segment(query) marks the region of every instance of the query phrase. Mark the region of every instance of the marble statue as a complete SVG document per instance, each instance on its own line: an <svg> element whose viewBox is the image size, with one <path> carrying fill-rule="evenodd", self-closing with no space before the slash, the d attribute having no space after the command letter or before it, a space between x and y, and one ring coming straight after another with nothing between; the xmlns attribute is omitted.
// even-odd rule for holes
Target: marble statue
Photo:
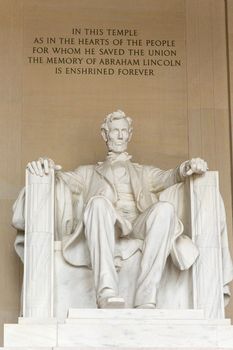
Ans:
<svg viewBox="0 0 233 350"><path fill-rule="evenodd" d="M233 347L233 328L225 317L224 307L230 298L229 282L233 280L233 267L228 245L227 229L224 205L219 192L218 171L208 171L207 163L199 158L189 160L168 171L132 162L126 148L132 136L132 120L119 110L108 115L100 129L108 150L106 160L95 165L81 166L70 172L65 172L50 159L45 157L28 163L26 171L26 186L21 191L13 207L13 224L18 230L15 247L24 264L23 296L21 317L18 324L6 324L4 331L4 347L39 347L123 347L152 347L156 344L161 347L210 347L214 348Z"/></svg>
<svg viewBox="0 0 233 350"><path fill-rule="evenodd" d="M108 149L106 160L95 165L80 166L74 172L62 172L61 167L57 165L50 159L44 158L28 163L27 167L31 173L42 177L47 175L51 167L55 170L57 184L61 185L59 198L67 198L71 192L74 197L71 201L63 200L57 200L57 212L56 227L57 234L63 241L63 255L67 262L75 266L90 266L93 270L97 304L99 308L113 307L124 308L125 301L118 293L118 272L122 260L126 260L139 249L142 254L139 272L137 279L134 307L139 308L156 308L156 295L169 254L174 264L181 270L189 269L195 261L198 255L198 250L189 237L183 235L183 226L172 204L158 199L157 193L175 184L182 182L189 176L193 174L203 175L207 170L207 164L204 160L197 158L186 161L174 169L164 171L155 167L142 165L132 162L131 157L127 152L127 147L132 135L132 120L119 110L108 115L101 127L101 132ZM185 243L185 250L181 247Z"/></svg>

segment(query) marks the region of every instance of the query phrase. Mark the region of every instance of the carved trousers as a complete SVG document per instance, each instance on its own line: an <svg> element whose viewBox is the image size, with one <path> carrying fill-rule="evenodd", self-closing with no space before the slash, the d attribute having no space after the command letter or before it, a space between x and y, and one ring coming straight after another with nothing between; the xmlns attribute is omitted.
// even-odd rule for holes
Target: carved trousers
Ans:
<svg viewBox="0 0 233 350"><path fill-rule="evenodd" d="M133 225L133 237L143 239L143 244L142 255L139 273L136 286L135 302L135 306L139 306L148 303L156 304L156 291L159 285L168 255L169 255L176 232L179 228L178 219L175 213L174 208L169 202L158 202L139 215ZM90 252L92 266L94 274L94 278L97 297L97 301L105 297L118 295L118 275L114 263L115 239L115 226L118 214L109 200L102 196L92 197L85 210L84 216L85 234Z"/></svg>

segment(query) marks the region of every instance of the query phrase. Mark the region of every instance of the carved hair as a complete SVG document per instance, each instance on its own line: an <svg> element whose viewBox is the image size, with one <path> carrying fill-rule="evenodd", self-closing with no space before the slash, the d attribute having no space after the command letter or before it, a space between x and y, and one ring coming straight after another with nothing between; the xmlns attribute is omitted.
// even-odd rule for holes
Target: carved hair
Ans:
<svg viewBox="0 0 233 350"><path fill-rule="evenodd" d="M109 132L109 122L110 124L113 120L126 119L128 123L129 126L129 130L131 133L132 129L132 120L131 118L126 116L126 115L123 111L119 110L116 111L111 113L107 115L105 119L103 124L101 126L101 131Z"/></svg>

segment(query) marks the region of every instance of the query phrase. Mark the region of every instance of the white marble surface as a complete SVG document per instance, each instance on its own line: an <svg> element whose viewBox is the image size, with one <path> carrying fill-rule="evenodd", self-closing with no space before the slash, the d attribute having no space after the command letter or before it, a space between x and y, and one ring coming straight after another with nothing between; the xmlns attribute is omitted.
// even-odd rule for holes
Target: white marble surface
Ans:
<svg viewBox="0 0 233 350"><path fill-rule="evenodd" d="M33 324L38 325L51 324L55 324L55 326L58 322L57 318L46 318L48 319L43 318L39 318L23 317L19 317L18 320L18 324L28 324L32 325Z"/></svg>
<svg viewBox="0 0 233 350"><path fill-rule="evenodd" d="M200 320L187 320L186 318L185 322L181 319L174 319L170 320L166 319L156 319L150 318L152 319L143 320L147 323L152 322L154 326L160 325L167 326L180 325L184 325L184 323L189 326L194 325L198 325L219 326L228 326L231 324L229 319L220 319ZM90 319L80 320L71 319L69 320L65 320L65 324L69 324L78 325L81 323L86 324L90 321ZM129 322L129 319L124 319L124 321ZM91 321L98 322L96 319L95 320L91 320ZM99 322L101 323L100 319ZM116 322L116 320L113 321Z"/></svg>
<svg viewBox="0 0 233 350"><path fill-rule="evenodd" d="M199 251L199 256L193 267L193 298L194 308L204 308L206 318L224 318L223 280L222 271L222 257L221 240L219 191L218 176L217 172L206 173L204 177L196 177L190 178L190 190L191 212L191 223L192 237Z"/></svg>
<svg viewBox="0 0 233 350"><path fill-rule="evenodd" d="M217 327L217 345L218 347L229 348L233 349L233 330L232 332L233 326L227 326L225 327Z"/></svg>
<svg viewBox="0 0 233 350"><path fill-rule="evenodd" d="M170 323L163 325L151 322L144 322L138 321L133 322L124 320L125 321L113 321L106 323L97 321L88 322L87 324L69 325L58 325L58 342L59 346L100 346L107 347L112 346L133 347L138 348L143 347L164 346L168 346L172 347L179 346L216 346L217 344L216 326L190 325L183 324L177 325Z"/></svg>
<svg viewBox="0 0 233 350"><path fill-rule="evenodd" d="M57 345L57 325L49 324L4 324L4 346L7 347L53 347Z"/></svg>
<svg viewBox="0 0 233 350"><path fill-rule="evenodd" d="M53 316L53 261L54 249L53 245L54 239L54 170L50 171L49 175L41 177L31 174L27 169L26 176L25 229L24 273L23 304L23 315L29 317L37 317L44 318Z"/></svg>
<svg viewBox="0 0 233 350"><path fill-rule="evenodd" d="M94 309L77 309L73 308L68 310L68 316L66 322L73 320L83 320L88 319L92 320L97 319L113 319L117 319L124 320L122 319L143 320L199 320L204 320L204 314L203 310L183 309L178 310L160 309L149 310L143 309L128 309L116 310Z"/></svg>
<svg viewBox="0 0 233 350"><path fill-rule="evenodd" d="M109 348L113 347L138 349L166 347L171 349L181 347L190 348L194 347L219 349L222 347L229 348L233 348L233 328L227 319L205 319L201 310L145 310L140 309L104 310L93 310L73 309L69 311L69 316L65 323L50 324L45 320L44 324L35 324L33 319L31 323L23 323L16 325L5 325L5 347L28 347L41 347L45 348L54 347L58 349L78 348L82 349L95 348Z"/></svg>

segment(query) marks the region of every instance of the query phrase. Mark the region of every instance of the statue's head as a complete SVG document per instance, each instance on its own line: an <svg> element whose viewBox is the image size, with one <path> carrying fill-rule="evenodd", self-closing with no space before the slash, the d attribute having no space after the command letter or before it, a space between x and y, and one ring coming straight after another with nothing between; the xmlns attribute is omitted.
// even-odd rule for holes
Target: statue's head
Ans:
<svg viewBox="0 0 233 350"><path fill-rule="evenodd" d="M127 145L131 138L132 134L132 119L126 116L124 112L118 109L117 111L107 115L101 127L101 133L103 138L106 143L108 150L117 153L121 153L127 150Z"/></svg>

